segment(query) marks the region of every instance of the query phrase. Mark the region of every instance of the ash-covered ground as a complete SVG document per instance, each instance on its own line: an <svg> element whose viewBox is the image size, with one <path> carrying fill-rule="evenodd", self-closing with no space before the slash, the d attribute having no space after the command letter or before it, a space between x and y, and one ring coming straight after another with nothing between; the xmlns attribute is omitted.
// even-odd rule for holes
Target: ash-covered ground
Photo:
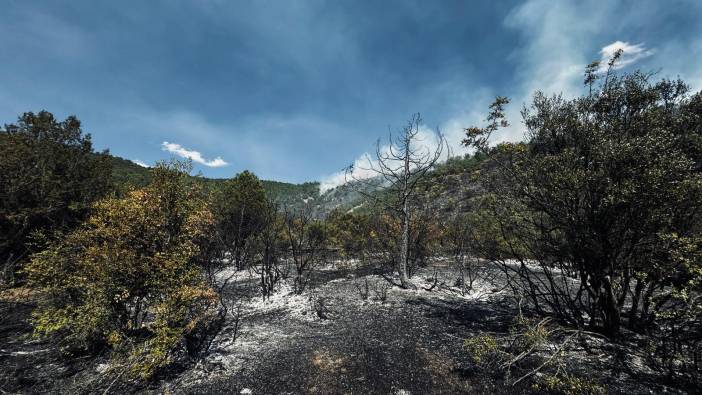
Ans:
<svg viewBox="0 0 702 395"><path fill-rule="evenodd" d="M465 340L481 334L500 336L508 333L518 311L499 271L486 266L470 292L464 295L455 284L459 274L443 261L418 270L413 279L417 290L405 290L392 285L374 269L331 266L316 270L310 287L301 295L294 295L286 282L281 283L277 292L266 302L261 298L255 275L246 271L236 272L225 290L231 312L226 323L202 357L146 386L109 386L105 380L106 357L97 356L67 359L58 352L55 344L30 339L31 326L26 322L32 306L18 297L0 299L3 319L0 329L0 393L91 393L120 392L149 393L320 394L394 394L529 393L534 391L528 379L516 386L506 385L503 373L479 370L464 347ZM613 344L596 336L564 349L562 363L572 373L594 380L611 393L650 393L677 392L644 366L633 342ZM368 283L368 296L363 298Z"/></svg>

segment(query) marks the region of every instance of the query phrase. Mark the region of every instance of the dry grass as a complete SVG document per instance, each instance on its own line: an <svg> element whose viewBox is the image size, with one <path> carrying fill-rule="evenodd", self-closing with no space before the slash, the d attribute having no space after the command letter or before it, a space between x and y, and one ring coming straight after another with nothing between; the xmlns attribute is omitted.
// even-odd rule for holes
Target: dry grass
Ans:
<svg viewBox="0 0 702 395"><path fill-rule="evenodd" d="M471 389L469 382L463 377L456 373L456 365L455 361L448 357L431 351L423 347L417 347L416 351L420 357L425 363L425 368L429 371L436 382L441 383L446 387L450 388L458 393L469 393Z"/></svg>
<svg viewBox="0 0 702 395"><path fill-rule="evenodd" d="M347 361L346 357L323 350L318 350L313 352L312 363L315 367L324 373L345 373L347 370L345 366Z"/></svg>
<svg viewBox="0 0 702 395"><path fill-rule="evenodd" d="M36 291L28 288L20 287L12 288L0 290L0 301L17 303L20 302L31 302L35 300L37 296Z"/></svg>

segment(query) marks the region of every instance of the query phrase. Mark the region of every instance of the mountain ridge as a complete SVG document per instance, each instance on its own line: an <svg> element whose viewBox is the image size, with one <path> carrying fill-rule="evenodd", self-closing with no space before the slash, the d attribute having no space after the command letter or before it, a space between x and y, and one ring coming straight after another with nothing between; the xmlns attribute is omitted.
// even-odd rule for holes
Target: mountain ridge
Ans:
<svg viewBox="0 0 702 395"><path fill-rule="evenodd" d="M261 180L264 188L268 196L275 201L281 204L288 204L310 198L316 198L320 196L319 189L319 182L307 182L299 184L290 183L272 180ZM149 183L151 176L151 171L149 167L142 166L130 160L110 154L110 161L112 165L112 178L114 183L120 188L137 187L143 187ZM217 189L219 185L226 181L226 178L210 178L199 175L190 176L199 182L209 191Z"/></svg>

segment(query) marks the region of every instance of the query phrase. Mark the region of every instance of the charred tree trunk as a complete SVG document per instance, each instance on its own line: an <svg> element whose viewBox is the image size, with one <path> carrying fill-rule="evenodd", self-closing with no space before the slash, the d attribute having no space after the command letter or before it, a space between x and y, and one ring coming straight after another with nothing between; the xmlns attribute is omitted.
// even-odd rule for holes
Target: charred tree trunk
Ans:
<svg viewBox="0 0 702 395"><path fill-rule="evenodd" d="M600 300L602 301L601 307L603 320L603 327L605 334L611 337L616 336L619 332L621 322L620 311L617 304L610 276L605 276L603 283L604 287L604 295L602 295Z"/></svg>
<svg viewBox="0 0 702 395"><path fill-rule="evenodd" d="M408 205L406 201L405 201L403 209L402 231L402 235L400 257L398 269L400 280L402 287L407 288L411 287L411 284L408 278L407 271L407 266L409 251L409 218Z"/></svg>
<svg viewBox="0 0 702 395"><path fill-rule="evenodd" d="M407 267L409 251L409 219L410 221L408 198L408 184L410 172L410 159L409 155L405 155L404 162L404 178L402 188L402 232L400 258L398 269L401 284L403 288L411 287L407 273ZM405 144L405 152L409 152L410 146L410 139L406 138L404 142Z"/></svg>

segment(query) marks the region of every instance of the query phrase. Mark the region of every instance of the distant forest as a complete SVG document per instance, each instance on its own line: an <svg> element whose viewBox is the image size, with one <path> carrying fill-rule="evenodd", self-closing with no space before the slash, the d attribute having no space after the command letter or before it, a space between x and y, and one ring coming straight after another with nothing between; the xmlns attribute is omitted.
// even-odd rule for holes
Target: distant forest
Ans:
<svg viewBox="0 0 702 395"><path fill-rule="evenodd" d="M110 160L112 168L112 179L118 190L123 191L130 187L140 188L146 186L151 180L151 170L126 159L111 155ZM267 195L271 198L282 203L290 203L295 200L319 196L319 182L308 182L300 184L295 184L277 181L265 180L261 180ZM215 179L198 176L192 178L203 185L208 190L215 190L221 186L226 179Z"/></svg>

